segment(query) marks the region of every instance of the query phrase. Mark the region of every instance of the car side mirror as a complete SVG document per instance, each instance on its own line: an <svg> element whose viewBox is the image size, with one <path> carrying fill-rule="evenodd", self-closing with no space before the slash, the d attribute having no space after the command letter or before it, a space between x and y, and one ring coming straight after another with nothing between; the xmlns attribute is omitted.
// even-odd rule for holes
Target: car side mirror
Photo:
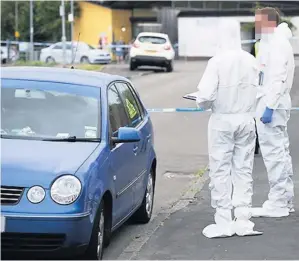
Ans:
<svg viewBox="0 0 299 261"><path fill-rule="evenodd" d="M140 131L134 128L128 127L120 127L118 130L118 136L116 137L112 137L112 141L114 144L121 143L127 143L138 142L141 140Z"/></svg>

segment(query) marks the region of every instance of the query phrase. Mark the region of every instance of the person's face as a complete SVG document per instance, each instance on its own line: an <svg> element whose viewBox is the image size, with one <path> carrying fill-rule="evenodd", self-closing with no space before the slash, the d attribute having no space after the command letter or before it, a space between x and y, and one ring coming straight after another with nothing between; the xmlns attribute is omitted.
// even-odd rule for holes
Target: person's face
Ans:
<svg viewBox="0 0 299 261"><path fill-rule="evenodd" d="M256 33L259 34L265 34L272 33L274 30L276 26L276 22L274 21L269 21L268 16L266 15L262 15L261 13L257 13L255 16L255 23Z"/></svg>

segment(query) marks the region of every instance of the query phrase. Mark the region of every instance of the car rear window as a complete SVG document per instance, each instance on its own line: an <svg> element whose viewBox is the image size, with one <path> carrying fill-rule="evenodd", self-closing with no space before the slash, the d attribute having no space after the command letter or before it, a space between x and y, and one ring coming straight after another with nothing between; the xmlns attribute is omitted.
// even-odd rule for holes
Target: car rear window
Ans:
<svg viewBox="0 0 299 261"><path fill-rule="evenodd" d="M166 43L166 39L161 37L151 36L142 36L138 38L139 42L144 43L159 44L164 44Z"/></svg>

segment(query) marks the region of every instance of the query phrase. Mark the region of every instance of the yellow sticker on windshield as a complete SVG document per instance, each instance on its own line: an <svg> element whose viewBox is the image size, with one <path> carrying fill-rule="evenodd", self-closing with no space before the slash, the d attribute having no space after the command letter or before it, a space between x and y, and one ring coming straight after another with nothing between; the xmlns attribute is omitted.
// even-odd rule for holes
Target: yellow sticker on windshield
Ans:
<svg viewBox="0 0 299 261"><path fill-rule="evenodd" d="M126 100L126 104L129 114L129 115L131 119L135 117L137 113L136 109L134 107L127 98Z"/></svg>

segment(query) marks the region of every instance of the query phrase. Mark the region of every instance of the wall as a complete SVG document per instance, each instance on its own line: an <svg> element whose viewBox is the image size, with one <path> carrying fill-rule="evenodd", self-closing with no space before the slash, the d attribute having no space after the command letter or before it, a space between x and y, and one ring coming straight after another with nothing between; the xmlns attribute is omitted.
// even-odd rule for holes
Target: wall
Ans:
<svg viewBox="0 0 299 261"><path fill-rule="evenodd" d="M179 56L184 57L210 57L214 55L217 42L217 35L215 34L217 25L219 18L225 19L225 17L179 17L178 20L178 34L179 52ZM291 22L294 24L297 29L293 31L294 39L291 39L291 43L295 54L299 56L299 16L291 18ZM242 23L247 23L254 22L254 16L243 17L229 17L235 19ZM250 32L241 32L242 40L248 40ZM252 45L249 44L245 44L242 46L244 50L250 51Z"/></svg>
<svg viewBox="0 0 299 261"><path fill-rule="evenodd" d="M186 57L212 57L215 53L217 46L218 39L217 36L217 29L219 18L225 19L225 17L203 17L199 18L193 17L178 17L178 36L179 52L179 56ZM250 17L228 17L235 19L241 23L246 23L254 21L254 16ZM244 45L242 49L249 50L249 46ZM247 38L248 36L243 33L242 32L242 36Z"/></svg>
<svg viewBox="0 0 299 261"><path fill-rule="evenodd" d="M291 21L294 25L297 28L293 31L293 35L295 38L291 40L291 43L293 48L294 54L299 55L299 16L295 17L294 16L291 20Z"/></svg>
<svg viewBox="0 0 299 261"><path fill-rule="evenodd" d="M130 10L112 10L112 30L114 37L114 41L118 41L122 39L126 44L130 42L132 37L132 28L130 18L132 15L132 11ZM124 26L126 29L125 33L120 29Z"/></svg>
<svg viewBox="0 0 299 261"><path fill-rule="evenodd" d="M112 10L92 3L84 2L79 2L81 10L81 14L80 18L75 19L74 28L74 41L77 41L79 32L80 32L80 40L94 46L98 46L99 37L101 33L106 33L108 39L108 43L112 43Z"/></svg>
<svg viewBox="0 0 299 261"><path fill-rule="evenodd" d="M171 8L165 7L163 8L162 8L157 12L158 22L162 25L161 28L161 32L164 33L168 34L169 38L172 43L173 44L177 43L178 39L178 22L177 15L179 12L180 11Z"/></svg>
<svg viewBox="0 0 299 261"><path fill-rule="evenodd" d="M132 12L132 16L137 17L156 17L157 15L156 11L149 9L142 9L135 8Z"/></svg>

